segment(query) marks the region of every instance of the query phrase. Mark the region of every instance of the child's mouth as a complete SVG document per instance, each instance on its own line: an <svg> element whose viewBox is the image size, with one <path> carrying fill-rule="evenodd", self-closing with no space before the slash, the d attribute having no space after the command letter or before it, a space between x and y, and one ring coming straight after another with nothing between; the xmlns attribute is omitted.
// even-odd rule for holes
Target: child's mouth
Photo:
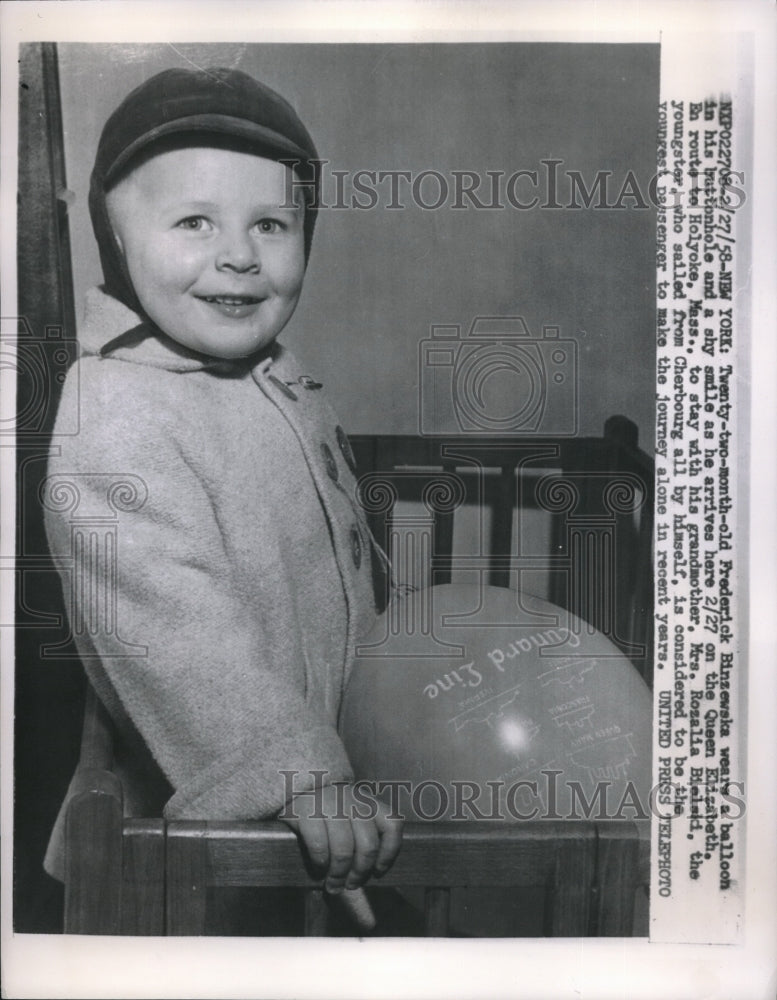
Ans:
<svg viewBox="0 0 777 1000"><path fill-rule="evenodd" d="M213 296L198 296L200 300L211 306L223 315L232 318L243 318L252 314L263 300L252 296L239 296L215 295Z"/></svg>

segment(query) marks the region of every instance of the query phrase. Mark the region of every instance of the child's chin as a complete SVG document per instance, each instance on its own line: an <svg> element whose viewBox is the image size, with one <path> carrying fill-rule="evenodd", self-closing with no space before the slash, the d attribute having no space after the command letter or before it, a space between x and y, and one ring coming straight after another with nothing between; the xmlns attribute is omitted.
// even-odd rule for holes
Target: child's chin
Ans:
<svg viewBox="0 0 777 1000"><path fill-rule="evenodd" d="M214 325L205 335L187 338L187 345L199 353L221 360L238 360L248 358L268 348L276 340L277 332L273 330L255 331L251 333L243 331L241 335L227 325L221 329Z"/></svg>
<svg viewBox="0 0 777 1000"><path fill-rule="evenodd" d="M214 345L212 349L204 352L220 360L229 361L239 361L244 360L256 355L269 348L275 340L275 336L265 338L260 338L248 344L236 345L233 347L224 347L220 345Z"/></svg>

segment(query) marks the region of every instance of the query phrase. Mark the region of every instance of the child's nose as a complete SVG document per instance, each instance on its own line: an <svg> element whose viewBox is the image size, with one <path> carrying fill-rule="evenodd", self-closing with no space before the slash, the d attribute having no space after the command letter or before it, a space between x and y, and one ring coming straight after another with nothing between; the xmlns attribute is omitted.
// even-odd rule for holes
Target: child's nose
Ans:
<svg viewBox="0 0 777 1000"><path fill-rule="evenodd" d="M217 268L235 271L240 273L249 272L258 272L261 267L260 252L259 247L247 232L234 232L225 234L217 253L216 262Z"/></svg>

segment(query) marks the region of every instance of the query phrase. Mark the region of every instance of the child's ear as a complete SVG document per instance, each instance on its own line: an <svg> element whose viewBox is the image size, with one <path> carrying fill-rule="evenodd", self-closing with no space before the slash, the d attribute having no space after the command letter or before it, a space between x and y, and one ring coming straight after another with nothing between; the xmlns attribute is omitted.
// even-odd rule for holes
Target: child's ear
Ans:
<svg viewBox="0 0 777 1000"><path fill-rule="evenodd" d="M117 196L116 189L112 189L106 196L105 205L108 227L118 249L122 256L124 256L124 246L119 232L121 215L117 203Z"/></svg>

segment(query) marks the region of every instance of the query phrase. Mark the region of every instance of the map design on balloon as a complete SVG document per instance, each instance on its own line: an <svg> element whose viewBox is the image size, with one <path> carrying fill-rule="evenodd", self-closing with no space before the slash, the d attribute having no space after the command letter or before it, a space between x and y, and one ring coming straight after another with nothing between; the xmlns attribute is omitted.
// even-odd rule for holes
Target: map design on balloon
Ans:
<svg viewBox="0 0 777 1000"><path fill-rule="evenodd" d="M543 688L547 688L550 684L556 684L562 689L559 693L565 696L569 693L564 689L573 689L582 687L588 673L594 670L594 664L589 661L583 662L576 660L553 668L537 675L537 679Z"/></svg>
<svg viewBox="0 0 777 1000"><path fill-rule="evenodd" d="M637 755L632 740L632 732L604 739L575 751L568 755L572 763L584 770L592 783L599 781L617 781L628 777L629 764Z"/></svg>
<svg viewBox="0 0 777 1000"><path fill-rule="evenodd" d="M504 717L504 710L517 701L521 688L521 683L516 685L482 701L478 704L453 717L449 720L454 726L455 731L458 732L470 724L485 723L492 728L498 720Z"/></svg>
<svg viewBox="0 0 777 1000"><path fill-rule="evenodd" d="M596 707L588 696L584 695L576 698L572 701L552 706L549 710L549 714L558 727L566 727L568 732L574 735L577 730L592 728L592 720Z"/></svg>

